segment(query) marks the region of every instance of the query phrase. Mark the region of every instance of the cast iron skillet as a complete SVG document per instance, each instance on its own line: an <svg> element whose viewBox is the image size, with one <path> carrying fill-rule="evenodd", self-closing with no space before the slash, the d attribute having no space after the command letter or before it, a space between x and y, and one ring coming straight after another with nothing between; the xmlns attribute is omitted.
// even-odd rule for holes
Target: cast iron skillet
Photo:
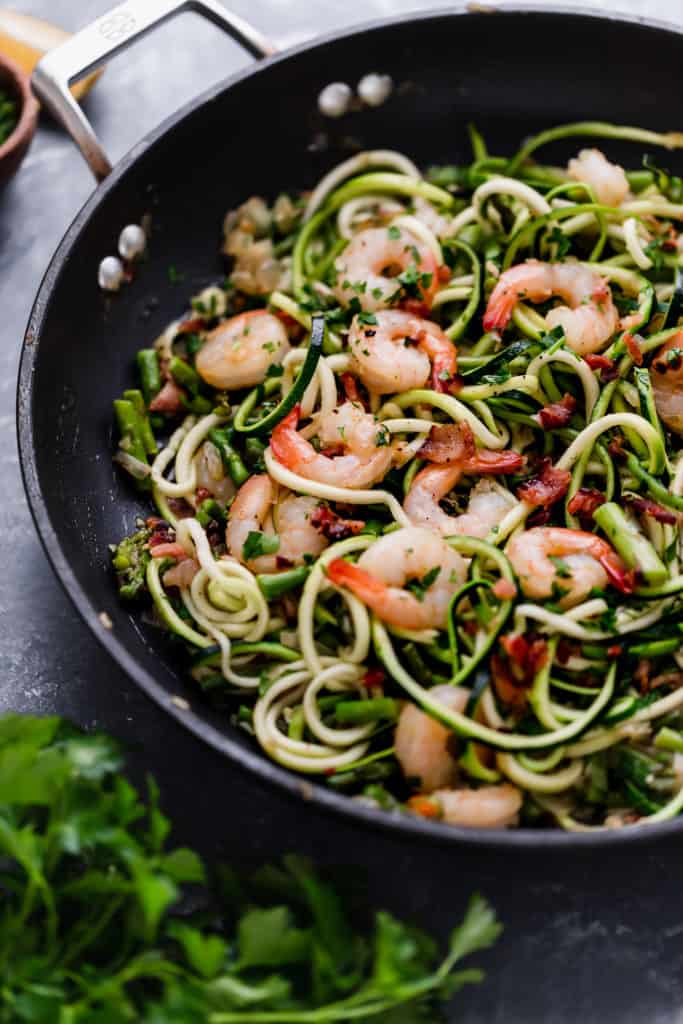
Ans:
<svg viewBox="0 0 683 1024"><path fill-rule="evenodd" d="M680 128L680 95L683 84L683 38L676 28L591 14L510 7L489 13L477 6L386 21L328 37L263 62L207 92L142 141L112 170L78 107L68 102L65 85L173 11L190 7L210 16L256 53L269 49L256 33L227 16L213 0L133 0L98 21L45 61L35 84L42 99L66 122L98 177L106 177L69 228L45 275L26 330L18 389L18 425L21 465L32 514L53 568L91 631L125 672L167 712L236 763L304 799L359 821L447 842L510 846L624 843L682 829L678 823L584 835L525 830L495 833L451 828L410 817L397 818L374 811L273 764L187 683L166 637L118 605L108 564L108 544L129 532L143 506L111 466L111 400L131 383L133 353L182 311L186 297L223 271L217 256L221 217L248 196L310 186L354 146L398 148L423 165L468 159L465 126L473 118L499 152L513 152L522 136L558 123L581 119L601 119L665 130ZM147 259L133 283L113 298L100 292L95 277L100 259L114 250L121 227L151 212L153 229ZM317 112L316 97L330 80L356 82L366 71L390 73L398 88L386 106L325 122ZM625 161L639 159L638 147L608 146L608 153ZM169 263L185 276L182 287L168 287ZM544 152L544 158L567 159L568 146ZM102 611L112 620L112 630L102 625ZM188 710L172 700L178 695L190 704Z"/></svg>

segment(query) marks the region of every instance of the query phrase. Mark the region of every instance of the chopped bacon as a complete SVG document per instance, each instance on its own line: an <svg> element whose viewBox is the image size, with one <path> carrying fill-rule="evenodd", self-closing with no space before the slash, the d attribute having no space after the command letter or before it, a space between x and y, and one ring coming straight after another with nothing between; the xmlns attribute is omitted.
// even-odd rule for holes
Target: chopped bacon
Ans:
<svg viewBox="0 0 683 1024"><path fill-rule="evenodd" d="M561 638L558 642L556 654L557 659L560 664L566 664L575 652L574 648L565 638Z"/></svg>
<svg viewBox="0 0 683 1024"><path fill-rule="evenodd" d="M150 553L153 558L162 558L169 557L177 559L181 559L185 558L187 553L181 544L177 542L166 542L157 544L150 548Z"/></svg>
<svg viewBox="0 0 683 1024"><path fill-rule="evenodd" d="M570 515L578 517L583 527L592 525L593 521L593 515L596 509L606 502L606 498L604 494L598 490L593 488L580 488L568 503L567 510Z"/></svg>
<svg viewBox="0 0 683 1024"><path fill-rule="evenodd" d="M547 659L547 642L533 634L506 634L500 641L510 660L521 670L521 678L533 677L544 665ZM519 677L520 673L515 673Z"/></svg>
<svg viewBox="0 0 683 1024"><path fill-rule="evenodd" d="M636 336L635 336L628 331L623 334L622 339L633 362L637 366L642 366L643 362L643 355Z"/></svg>
<svg viewBox="0 0 683 1024"><path fill-rule="evenodd" d="M551 512L547 509L538 506L529 516L526 522L528 528L547 525L551 518Z"/></svg>
<svg viewBox="0 0 683 1024"><path fill-rule="evenodd" d="M440 283L445 284L449 282L451 278L451 269L445 264L441 264L437 270L437 278Z"/></svg>
<svg viewBox="0 0 683 1024"><path fill-rule="evenodd" d="M166 544L174 542L176 538L175 530L164 520L152 517L146 521L146 525L153 531L147 543L147 547L150 549L162 544Z"/></svg>
<svg viewBox="0 0 683 1024"><path fill-rule="evenodd" d="M542 408L537 415L538 422L545 430L550 430L566 426L570 421L576 409L576 400L571 394L565 394L563 398L558 402L550 404Z"/></svg>
<svg viewBox="0 0 683 1024"><path fill-rule="evenodd" d="M547 642L534 634L509 634L502 637L500 643L507 657L496 654L491 658L491 669L494 688L501 701L518 711L522 711L526 704L530 687L536 674L546 664L548 653Z"/></svg>
<svg viewBox="0 0 683 1024"><path fill-rule="evenodd" d="M531 506L547 509L564 496L568 489L571 478L570 472L566 470L559 470L552 466L551 458L544 458L541 462L541 466L537 475L521 484L517 489L517 497Z"/></svg>
<svg viewBox="0 0 683 1024"><path fill-rule="evenodd" d="M452 424L436 425L431 428L430 435L419 450L418 455L422 459L439 464L461 464L468 459L473 458L476 452L474 436L468 423Z"/></svg>
<svg viewBox="0 0 683 1024"><path fill-rule="evenodd" d="M195 511L189 503L183 498L168 497L167 502L169 507L176 519L180 519L194 517Z"/></svg>
<svg viewBox="0 0 683 1024"><path fill-rule="evenodd" d="M347 400L360 406L365 409L367 408L366 404L359 390L357 379L349 372L341 374L341 381Z"/></svg>
<svg viewBox="0 0 683 1024"><path fill-rule="evenodd" d="M181 323L177 329L176 334L192 333L200 331L204 329L205 321L203 317L194 317Z"/></svg>
<svg viewBox="0 0 683 1024"><path fill-rule="evenodd" d="M198 487L195 493L195 495L197 502L201 503L211 497L211 492L205 487Z"/></svg>
<svg viewBox="0 0 683 1024"><path fill-rule="evenodd" d="M493 594L500 600L511 600L517 595L517 588L511 581L504 578L499 578L492 588Z"/></svg>
<svg viewBox="0 0 683 1024"><path fill-rule="evenodd" d="M174 380L169 378L149 405L149 411L154 412L166 413L172 415L182 412L184 408L182 401L185 396L185 392L178 386Z"/></svg>
<svg viewBox="0 0 683 1024"><path fill-rule="evenodd" d="M652 666L651 660L646 659L639 659L637 666L633 674L633 677L642 693L647 693L650 689L650 677Z"/></svg>
<svg viewBox="0 0 683 1024"><path fill-rule="evenodd" d="M169 587L174 586L182 588L189 587L200 568L199 564L195 559L186 557L178 561L177 564L166 571L163 576L163 582L164 586Z"/></svg>
<svg viewBox="0 0 683 1024"><path fill-rule="evenodd" d="M380 668L374 668L366 671L361 681L363 686L369 689L382 688L386 680L386 673Z"/></svg>
<svg viewBox="0 0 683 1024"><path fill-rule="evenodd" d="M625 454L623 448L625 443L625 439L623 435L617 435L608 442L607 449L612 458L618 461L623 461L625 458Z"/></svg>
<svg viewBox="0 0 683 1024"><path fill-rule="evenodd" d="M593 371L600 371L600 376L599 378L602 383L607 383L617 378L619 374L617 364L611 359L605 356L597 354L589 354L583 357Z"/></svg>
<svg viewBox="0 0 683 1024"><path fill-rule="evenodd" d="M362 531L365 526L365 521L359 520L344 519L326 505L319 505L312 513L310 519L311 524L324 536L330 540L337 541L345 539Z"/></svg>
<svg viewBox="0 0 683 1024"><path fill-rule="evenodd" d="M166 520L157 516L150 516L145 519L145 526L150 529L155 530L160 529L171 529L169 522Z"/></svg>
<svg viewBox="0 0 683 1024"><path fill-rule="evenodd" d="M493 686L497 696L504 704L520 712L524 710L528 699L527 687L520 682L515 680L511 672L509 662L496 654L491 659L491 674Z"/></svg>
<svg viewBox="0 0 683 1024"><path fill-rule="evenodd" d="M666 508L650 499L637 497L626 496L624 500L636 513L648 516L659 522L672 525L676 524L678 520L676 514L671 510Z"/></svg>
<svg viewBox="0 0 683 1024"><path fill-rule="evenodd" d="M291 568L295 564L291 560L285 557L277 554L275 560L277 569L287 569Z"/></svg>
<svg viewBox="0 0 683 1024"><path fill-rule="evenodd" d="M612 660L616 660L622 655L623 649L620 644L614 644L607 648L606 652L608 659Z"/></svg>

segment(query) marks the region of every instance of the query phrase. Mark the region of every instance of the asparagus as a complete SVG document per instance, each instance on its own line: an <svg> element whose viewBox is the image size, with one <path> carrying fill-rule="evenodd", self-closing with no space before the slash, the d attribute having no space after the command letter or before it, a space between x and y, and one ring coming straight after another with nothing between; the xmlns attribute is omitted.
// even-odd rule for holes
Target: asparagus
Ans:
<svg viewBox="0 0 683 1024"><path fill-rule="evenodd" d="M644 581L651 586L656 586L668 579L669 574L652 545L639 530L633 518L628 515L614 502L607 502L594 511L594 519L607 536L630 570L637 570Z"/></svg>

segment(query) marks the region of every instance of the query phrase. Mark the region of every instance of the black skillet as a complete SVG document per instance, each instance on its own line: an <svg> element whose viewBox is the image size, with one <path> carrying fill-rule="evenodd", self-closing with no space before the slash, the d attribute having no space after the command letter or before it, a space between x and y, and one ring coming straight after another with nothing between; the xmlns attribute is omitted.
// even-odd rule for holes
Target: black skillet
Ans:
<svg viewBox="0 0 683 1024"><path fill-rule="evenodd" d="M222 272L217 253L222 215L248 196L310 187L326 169L358 147L402 149L420 164L468 160L465 124L474 119L498 152L512 153L525 135L562 122L596 118L664 130L681 128L680 97L683 86L683 37L677 28L593 14L507 6L500 11L477 4L378 23L331 36L261 62L204 94L136 146L113 170L79 108L65 87L161 20L180 10L195 9L223 27L256 55L266 56L270 47L253 31L210 0L129 0L43 60L34 82L38 95L69 128L101 183L70 227L43 279L25 336L18 389L18 432L24 481L34 520L54 569L86 623L115 661L158 705L236 763L302 798L365 823L449 842L517 846L623 843L681 829L679 822L587 836L525 830L496 834L443 827L421 820L378 813L273 764L186 682L166 638L118 605L108 564L108 544L130 531L142 506L111 464L111 402L131 382L133 353L183 310L183 299ZM148 256L133 282L112 298L97 288L97 268L103 256L114 251L121 228L151 213L152 232ZM383 108L353 112L337 121L324 120L317 110L317 95L330 81L356 82L370 70L392 75L396 92ZM608 146L608 153L627 162L640 160L639 147ZM169 264L185 277L181 287L168 285ZM568 146L544 152L544 158L567 159ZM683 171L667 153L666 162Z"/></svg>

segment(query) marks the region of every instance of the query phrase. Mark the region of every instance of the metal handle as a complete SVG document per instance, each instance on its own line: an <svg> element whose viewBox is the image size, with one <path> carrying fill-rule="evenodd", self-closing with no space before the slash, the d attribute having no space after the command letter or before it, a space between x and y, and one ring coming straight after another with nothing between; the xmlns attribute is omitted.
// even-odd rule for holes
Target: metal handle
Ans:
<svg viewBox="0 0 683 1024"><path fill-rule="evenodd" d="M71 84L85 76L161 23L178 13L192 11L199 13L221 28L253 55L260 58L273 54L276 50L263 36L240 17L226 11L217 0L127 0L45 55L36 66L32 78L32 86L41 103L66 127L99 182L106 177L112 166L89 121L69 90Z"/></svg>

